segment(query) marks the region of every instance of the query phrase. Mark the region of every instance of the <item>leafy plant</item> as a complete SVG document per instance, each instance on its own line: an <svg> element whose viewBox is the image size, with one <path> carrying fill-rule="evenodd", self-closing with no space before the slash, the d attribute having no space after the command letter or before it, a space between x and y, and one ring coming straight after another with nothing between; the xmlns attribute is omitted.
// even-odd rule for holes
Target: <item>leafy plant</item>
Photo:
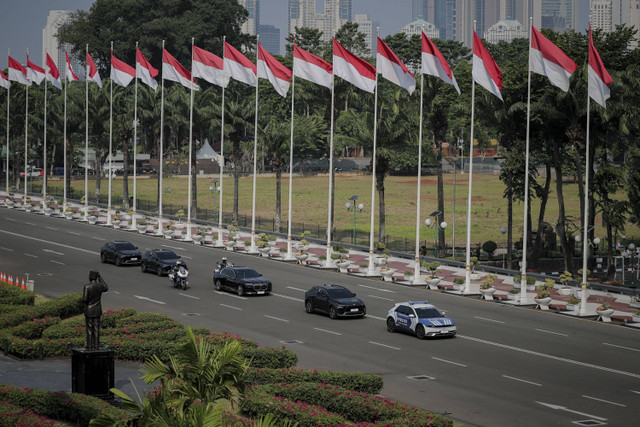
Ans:
<svg viewBox="0 0 640 427"><path fill-rule="evenodd" d="M487 274L483 279L480 286L480 289L488 289L493 287L492 285L493 281L497 278L497 275L493 274Z"/></svg>
<svg viewBox="0 0 640 427"><path fill-rule="evenodd" d="M404 270L404 275L407 276L413 276L414 274L415 273L411 270L406 270L405 272Z"/></svg>
<svg viewBox="0 0 640 427"><path fill-rule="evenodd" d="M436 277L436 273L439 271L438 268L441 264L440 262L436 261L432 262L426 264L427 271L428 269L431 275L431 278L435 278Z"/></svg>
<svg viewBox="0 0 640 427"><path fill-rule="evenodd" d="M482 250L488 254L490 259L492 258L494 253L497 249L498 245L494 241L490 240L484 242L482 246Z"/></svg>
<svg viewBox="0 0 640 427"><path fill-rule="evenodd" d="M601 305L596 308L596 310L601 311L611 309L612 307L609 303L605 302L604 301Z"/></svg>
<svg viewBox="0 0 640 427"><path fill-rule="evenodd" d="M461 285L465 283L465 279L461 278L454 278L453 281L454 284Z"/></svg>
<svg viewBox="0 0 640 427"><path fill-rule="evenodd" d="M573 296L568 299L567 299L566 303L569 304L574 305L580 303L580 300L577 298Z"/></svg>
<svg viewBox="0 0 640 427"><path fill-rule="evenodd" d="M568 282L573 279L573 278L572 274L568 271L565 270L559 277L560 280L564 288L565 286L565 289L568 285Z"/></svg>

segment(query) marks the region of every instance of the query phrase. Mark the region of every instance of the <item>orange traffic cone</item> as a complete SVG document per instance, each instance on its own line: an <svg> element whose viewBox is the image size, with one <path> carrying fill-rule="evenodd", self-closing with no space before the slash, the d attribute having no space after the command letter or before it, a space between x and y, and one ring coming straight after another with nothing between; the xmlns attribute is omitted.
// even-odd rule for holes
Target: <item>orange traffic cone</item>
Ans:
<svg viewBox="0 0 640 427"><path fill-rule="evenodd" d="M9 278L7 283L12 286L13 286L13 278L10 274L9 277Z"/></svg>
<svg viewBox="0 0 640 427"><path fill-rule="evenodd" d="M6 279L4 277L4 273L0 272L0 281L2 282L6 282Z"/></svg>
<svg viewBox="0 0 640 427"><path fill-rule="evenodd" d="M27 289L26 284L24 277L22 278L21 289L25 290Z"/></svg>

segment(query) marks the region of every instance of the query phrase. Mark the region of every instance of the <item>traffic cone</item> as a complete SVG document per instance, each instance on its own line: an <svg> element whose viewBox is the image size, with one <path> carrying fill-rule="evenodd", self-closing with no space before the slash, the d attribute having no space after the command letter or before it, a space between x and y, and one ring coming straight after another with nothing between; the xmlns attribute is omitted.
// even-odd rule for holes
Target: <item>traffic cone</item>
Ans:
<svg viewBox="0 0 640 427"><path fill-rule="evenodd" d="M24 277L22 278L21 289L25 290L27 289L26 284Z"/></svg>
<svg viewBox="0 0 640 427"><path fill-rule="evenodd" d="M1 282L5 282L4 273L0 272L0 280Z"/></svg>
<svg viewBox="0 0 640 427"><path fill-rule="evenodd" d="M13 278L10 274L9 277L9 278L7 283L12 286L13 286Z"/></svg>

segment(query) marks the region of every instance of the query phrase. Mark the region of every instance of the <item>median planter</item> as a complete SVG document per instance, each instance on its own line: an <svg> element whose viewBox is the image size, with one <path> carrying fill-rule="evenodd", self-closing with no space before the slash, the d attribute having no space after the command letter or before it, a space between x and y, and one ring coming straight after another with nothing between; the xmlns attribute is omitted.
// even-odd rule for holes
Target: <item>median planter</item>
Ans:
<svg viewBox="0 0 640 427"><path fill-rule="evenodd" d="M603 309L599 307L596 310L596 312L599 316L597 320L601 320L602 322L609 323L611 322L611 315L613 314L614 310L615 309L609 308L605 308Z"/></svg>
<svg viewBox="0 0 640 427"><path fill-rule="evenodd" d="M341 273L348 273L348 268L351 264L351 261L346 260L337 262L336 261L336 265Z"/></svg>
<svg viewBox="0 0 640 427"><path fill-rule="evenodd" d="M439 290L439 288L438 286L440 282L443 279L435 277L437 278L433 278L427 279L425 281L426 283L428 288L432 290Z"/></svg>
<svg viewBox="0 0 640 427"><path fill-rule="evenodd" d="M495 294L496 288L490 287L491 288L480 289L480 292L482 296L482 299L489 300L494 300L493 296L494 292Z"/></svg>
<svg viewBox="0 0 640 427"><path fill-rule="evenodd" d="M549 305L551 301L551 297L545 297L541 298L534 298L535 302L536 302L537 306L536 308L540 308L542 310L549 310Z"/></svg>
<svg viewBox="0 0 640 427"><path fill-rule="evenodd" d="M379 272L382 277L384 281L393 281L393 279L392 277L396 270L394 269L386 268L380 269L380 272Z"/></svg>
<svg viewBox="0 0 640 427"><path fill-rule="evenodd" d="M295 256L296 258L300 264L306 264L306 260L308 259L309 255L310 254L304 253L296 253Z"/></svg>

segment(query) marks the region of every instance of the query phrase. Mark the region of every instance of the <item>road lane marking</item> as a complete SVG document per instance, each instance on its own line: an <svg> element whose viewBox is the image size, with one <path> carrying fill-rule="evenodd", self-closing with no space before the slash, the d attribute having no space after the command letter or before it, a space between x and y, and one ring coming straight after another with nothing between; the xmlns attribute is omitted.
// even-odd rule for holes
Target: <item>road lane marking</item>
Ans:
<svg viewBox="0 0 640 427"><path fill-rule="evenodd" d="M640 391L630 390L632 393L640 394Z"/></svg>
<svg viewBox="0 0 640 427"><path fill-rule="evenodd" d="M25 222L26 225L35 226L37 226L37 224L29 222Z"/></svg>
<svg viewBox="0 0 640 427"><path fill-rule="evenodd" d="M514 377L506 375L502 375L502 377L516 381L522 382L528 384L542 387L542 384L537 383L530 381Z"/></svg>
<svg viewBox="0 0 640 427"><path fill-rule="evenodd" d="M447 363L463 367L468 367L466 366L468 365L455 362L448 360L435 357L432 356L432 359L446 363Z"/></svg>
<svg viewBox="0 0 640 427"><path fill-rule="evenodd" d="M93 236L90 237L94 240L100 241L104 241L104 239L99 237Z"/></svg>
<svg viewBox="0 0 640 427"><path fill-rule="evenodd" d="M248 299L246 297L242 297L237 295L228 293L229 292L218 291L214 289L213 291L219 295L223 295L229 297L235 298L237 299L244 300Z"/></svg>
<svg viewBox="0 0 640 427"><path fill-rule="evenodd" d="M272 293L273 296L276 296L282 298L288 299L299 302L303 302L305 300L298 298L285 295Z"/></svg>
<svg viewBox="0 0 640 427"><path fill-rule="evenodd" d="M537 329L537 328L534 330L541 332L557 335L566 337L570 336L568 334L560 333L547 330L541 329Z"/></svg>
<svg viewBox="0 0 640 427"><path fill-rule="evenodd" d="M199 300L201 298L191 295L189 295L184 293L180 293L178 294L189 298L190 298Z"/></svg>
<svg viewBox="0 0 640 427"><path fill-rule="evenodd" d="M222 304L218 304L224 307L240 311L244 310L242 308L220 303Z"/></svg>
<svg viewBox="0 0 640 427"><path fill-rule="evenodd" d="M379 299L387 301L395 301L392 299L383 297L372 295L368 295L368 297Z"/></svg>
<svg viewBox="0 0 640 427"><path fill-rule="evenodd" d="M80 236L82 234L80 233L70 231L68 231L69 234L76 235Z"/></svg>
<svg viewBox="0 0 640 427"><path fill-rule="evenodd" d="M312 329L317 330L323 332L324 332L336 335L343 335L340 333L336 332L320 328L313 327L315 328Z"/></svg>
<svg viewBox="0 0 640 427"><path fill-rule="evenodd" d="M633 373L584 362L534 351L526 349L477 338L458 334L457 338L465 339L494 346L527 354L573 364L580 366L596 369L608 372L632 377L640 379L640 374Z"/></svg>
<svg viewBox="0 0 640 427"><path fill-rule="evenodd" d="M182 255L184 256L181 256L181 258L190 259L194 259L192 257L186 256Z"/></svg>
<svg viewBox="0 0 640 427"><path fill-rule="evenodd" d="M4 230L0 230L0 233L3 233L26 239L32 240L53 245L83 252L95 255L99 255L99 252L87 250L56 242L29 236L24 236L26 235L11 232Z"/></svg>
<svg viewBox="0 0 640 427"><path fill-rule="evenodd" d="M605 421L608 419L585 413L569 409L567 407L553 404L536 401L536 403L540 404L549 408L556 410L561 410L586 417L595 419L601 421Z"/></svg>
<svg viewBox="0 0 640 427"><path fill-rule="evenodd" d="M275 320L277 320L283 322L290 322L289 320L281 318L268 315L265 315L265 317Z"/></svg>
<svg viewBox="0 0 640 427"><path fill-rule="evenodd" d="M387 289L382 289L366 285L358 285L358 286L374 290L382 292L392 293L396 293L395 291Z"/></svg>
<svg viewBox="0 0 640 427"><path fill-rule="evenodd" d="M60 262L56 260L51 260L49 261L57 264L62 265L63 265L63 266L67 264Z"/></svg>
<svg viewBox="0 0 640 427"><path fill-rule="evenodd" d="M14 219L10 218L6 218L7 221L18 222Z"/></svg>
<svg viewBox="0 0 640 427"><path fill-rule="evenodd" d="M8 251L12 252L15 250L6 247L2 247L2 249Z"/></svg>
<svg viewBox="0 0 640 427"><path fill-rule="evenodd" d="M134 295L134 297L139 299L144 300L155 303L163 305L167 304L166 303L161 301L151 299L151 298L146 297L142 296Z"/></svg>
<svg viewBox="0 0 640 427"><path fill-rule="evenodd" d="M64 253L58 252L53 250L47 249L43 249L44 252L50 253L58 255L64 255Z"/></svg>
<svg viewBox="0 0 640 427"><path fill-rule="evenodd" d="M391 349L397 350L401 350L401 348L395 347L388 345L372 341L369 341L368 343L379 346L385 347Z"/></svg>
<svg viewBox="0 0 640 427"><path fill-rule="evenodd" d="M302 292L306 292L306 290L300 289L295 287L287 286L287 289L290 289Z"/></svg>
<svg viewBox="0 0 640 427"><path fill-rule="evenodd" d="M639 349L628 347L612 344L604 342L601 344L623 349L635 351L640 351L640 349Z"/></svg>
<svg viewBox="0 0 640 427"><path fill-rule="evenodd" d="M483 317L475 316L476 319L488 321L497 323L501 323L502 324L506 322L502 321L501 321L493 319Z"/></svg>
<svg viewBox="0 0 640 427"><path fill-rule="evenodd" d="M51 230L56 231L59 229L55 227L46 226L48 227L46 227L44 228Z"/></svg>
<svg viewBox="0 0 640 427"><path fill-rule="evenodd" d="M594 397L586 395L582 395L582 397L609 404L622 407L626 407L626 405L620 403L614 402L607 400Z"/></svg>
<svg viewBox="0 0 640 427"><path fill-rule="evenodd" d="M27 253L24 253L25 256L34 258L38 258L38 256L36 255L31 254Z"/></svg>
<svg viewBox="0 0 640 427"><path fill-rule="evenodd" d="M165 244L161 245L161 246L177 250L183 251L187 251L187 250L181 247L177 247L168 245L164 245Z"/></svg>
<svg viewBox="0 0 640 427"><path fill-rule="evenodd" d="M368 315L367 313L366 318L370 318L378 320L386 321L386 318L374 316L369 314Z"/></svg>

